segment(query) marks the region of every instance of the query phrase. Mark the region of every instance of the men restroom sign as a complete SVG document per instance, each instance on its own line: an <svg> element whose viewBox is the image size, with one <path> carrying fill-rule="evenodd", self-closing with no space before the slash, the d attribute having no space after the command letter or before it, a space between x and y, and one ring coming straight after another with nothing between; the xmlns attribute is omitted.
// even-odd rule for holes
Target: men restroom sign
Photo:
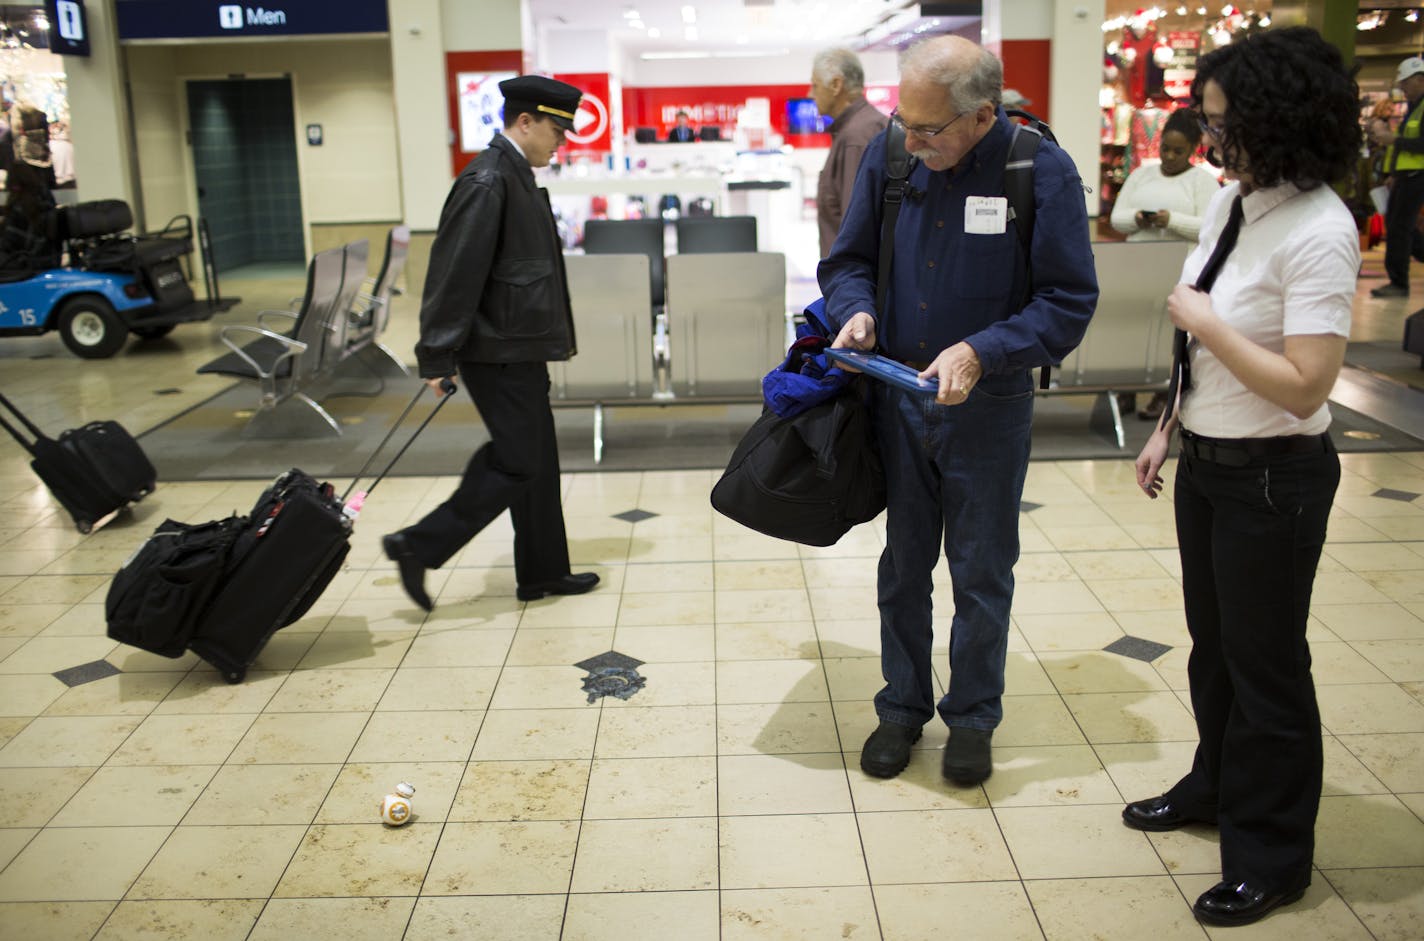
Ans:
<svg viewBox="0 0 1424 941"><path fill-rule="evenodd" d="M387 0L277 0L274 6L257 3L235 3L230 0L115 0L114 5L120 41L138 42L181 38L255 36L293 36L341 33L384 33L388 31Z"/></svg>

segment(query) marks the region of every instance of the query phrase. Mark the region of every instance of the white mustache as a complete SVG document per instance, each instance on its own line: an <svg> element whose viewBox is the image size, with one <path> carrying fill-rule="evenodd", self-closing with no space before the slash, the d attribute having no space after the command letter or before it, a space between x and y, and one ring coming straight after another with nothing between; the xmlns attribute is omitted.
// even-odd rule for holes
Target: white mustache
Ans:
<svg viewBox="0 0 1424 941"><path fill-rule="evenodd" d="M924 148L914 151L910 151L910 155L919 160L923 161L935 158L938 154L935 150L928 148Z"/></svg>

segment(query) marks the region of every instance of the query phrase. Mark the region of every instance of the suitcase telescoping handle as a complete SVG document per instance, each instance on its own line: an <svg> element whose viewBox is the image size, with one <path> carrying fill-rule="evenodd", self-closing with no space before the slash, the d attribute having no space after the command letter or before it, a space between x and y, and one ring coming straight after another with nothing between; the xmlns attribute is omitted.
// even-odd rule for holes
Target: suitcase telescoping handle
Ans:
<svg viewBox="0 0 1424 941"><path fill-rule="evenodd" d="M2 394L0 394L0 403L9 411L34 435L35 441L42 440L46 437L40 429L32 422ZM33 456L35 452L34 442L29 441L13 426L0 415L0 423L22 447Z"/></svg>
<svg viewBox="0 0 1424 941"><path fill-rule="evenodd" d="M441 382L442 395L436 405L372 483L366 491L368 496L391 470L439 411L453 396L457 389L454 382L447 378ZM427 385L422 382L415 395L355 476L341 498L343 504L370 467L426 391Z"/></svg>

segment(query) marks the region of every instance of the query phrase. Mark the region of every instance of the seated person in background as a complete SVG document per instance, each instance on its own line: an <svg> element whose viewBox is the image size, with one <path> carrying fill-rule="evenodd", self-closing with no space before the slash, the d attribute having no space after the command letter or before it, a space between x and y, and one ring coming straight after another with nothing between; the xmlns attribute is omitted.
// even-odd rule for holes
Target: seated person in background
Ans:
<svg viewBox="0 0 1424 941"><path fill-rule="evenodd" d="M668 131L667 142L691 142L697 139L696 133L689 123L689 116L686 111L679 110L675 115L676 125Z"/></svg>
<svg viewBox="0 0 1424 941"><path fill-rule="evenodd" d="M1160 147L1160 163L1144 164L1128 176L1113 206L1111 222L1114 229L1127 235L1127 241L1180 239L1195 242L1200 229L1202 216L1211 198L1219 190L1219 183L1209 171L1189 161L1201 141L1202 131L1195 115L1189 108L1172 112L1164 125ZM1137 415L1144 420L1156 420L1165 406L1165 392L1158 392ZM1119 395L1120 410L1132 411L1137 399L1131 392Z"/></svg>
<svg viewBox="0 0 1424 941"><path fill-rule="evenodd" d="M1127 235L1129 241L1175 239L1196 242L1200 228L1202 215L1211 198L1219 188L1219 183L1208 170L1189 162L1200 142L1201 130L1194 113L1187 108L1171 113L1164 127L1160 147L1160 163L1142 165L1128 176L1113 206L1111 222L1114 229Z"/></svg>

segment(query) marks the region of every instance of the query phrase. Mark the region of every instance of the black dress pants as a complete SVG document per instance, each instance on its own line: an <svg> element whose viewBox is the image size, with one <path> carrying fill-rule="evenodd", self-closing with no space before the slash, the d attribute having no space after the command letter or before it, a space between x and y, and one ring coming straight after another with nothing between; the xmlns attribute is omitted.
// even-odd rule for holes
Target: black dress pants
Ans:
<svg viewBox="0 0 1424 941"><path fill-rule="evenodd" d="M424 518L403 531L413 554L427 568L439 568L507 508L513 521L516 579L521 585L553 580L569 574L570 568L561 502L559 457L549 397L550 382L545 362L497 364L461 363L460 374L492 439L473 454L453 495Z"/></svg>
<svg viewBox="0 0 1424 941"><path fill-rule="evenodd" d="M1424 207L1424 171L1394 174L1394 182L1389 195L1386 214L1386 236L1385 269L1391 284L1407 288L1409 284L1409 270L1411 257L1424 260L1424 237L1417 232L1418 215Z"/></svg>
<svg viewBox="0 0 1424 941"><path fill-rule="evenodd" d="M1187 667L1199 742L1191 771L1167 794L1186 814L1219 822L1223 880L1287 892L1309 884L1323 765L1321 730L1305 631L1313 582L1326 533L1327 519L1341 472L1333 446L1323 453L1260 458L1238 468L1181 454L1175 481L1175 509L1187 623L1193 644Z"/></svg>

